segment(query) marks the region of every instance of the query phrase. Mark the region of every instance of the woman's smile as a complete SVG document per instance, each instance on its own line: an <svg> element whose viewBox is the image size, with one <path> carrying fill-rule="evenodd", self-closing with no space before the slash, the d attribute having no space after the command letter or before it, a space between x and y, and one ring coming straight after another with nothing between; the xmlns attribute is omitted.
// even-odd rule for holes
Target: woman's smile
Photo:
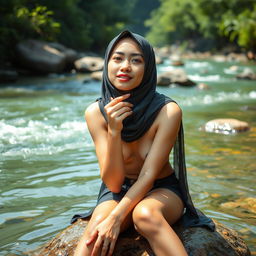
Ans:
<svg viewBox="0 0 256 256"><path fill-rule="evenodd" d="M132 77L126 74L118 74L117 77L120 82L127 82L131 80L132 78Z"/></svg>

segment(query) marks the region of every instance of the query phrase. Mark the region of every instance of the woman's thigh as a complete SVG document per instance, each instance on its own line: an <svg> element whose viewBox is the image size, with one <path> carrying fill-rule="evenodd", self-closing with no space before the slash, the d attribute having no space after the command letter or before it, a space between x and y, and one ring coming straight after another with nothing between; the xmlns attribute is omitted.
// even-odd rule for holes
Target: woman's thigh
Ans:
<svg viewBox="0 0 256 256"><path fill-rule="evenodd" d="M153 214L154 212L159 213L161 213L166 220L170 225L174 224L182 215L184 210L184 206L183 202L179 196L173 192L167 189L166 189L161 188L150 191L147 195L143 200L138 203L134 210L145 209Z"/></svg>

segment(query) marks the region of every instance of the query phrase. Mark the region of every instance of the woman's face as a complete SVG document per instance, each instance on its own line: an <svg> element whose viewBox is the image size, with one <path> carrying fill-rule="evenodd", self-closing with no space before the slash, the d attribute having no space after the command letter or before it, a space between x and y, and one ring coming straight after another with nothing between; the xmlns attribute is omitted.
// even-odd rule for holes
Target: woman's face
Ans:
<svg viewBox="0 0 256 256"><path fill-rule="evenodd" d="M145 65L144 60L141 49L135 41L130 38L125 38L120 40L114 48L109 59L108 66L108 77L110 81L117 89L125 91L131 90L139 86L143 78Z"/></svg>

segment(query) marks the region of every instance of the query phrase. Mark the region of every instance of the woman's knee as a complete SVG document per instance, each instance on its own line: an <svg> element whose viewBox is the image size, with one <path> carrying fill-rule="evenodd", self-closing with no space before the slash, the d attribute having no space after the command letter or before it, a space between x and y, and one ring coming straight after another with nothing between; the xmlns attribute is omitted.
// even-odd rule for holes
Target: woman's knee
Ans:
<svg viewBox="0 0 256 256"><path fill-rule="evenodd" d="M145 236L151 235L150 236L157 234L159 230L159 228L162 224L162 220L163 216L159 212L155 210L150 207L143 205L139 205L134 208L132 218L133 216L133 221L135 229L140 233Z"/></svg>
<svg viewBox="0 0 256 256"><path fill-rule="evenodd" d="M97 226L98 225L105 219L114 208L115 207L117 203L113 201L107 201L98 205L95 209L88 224L86 228L86 232L90 232L94 231Z"/></svg>

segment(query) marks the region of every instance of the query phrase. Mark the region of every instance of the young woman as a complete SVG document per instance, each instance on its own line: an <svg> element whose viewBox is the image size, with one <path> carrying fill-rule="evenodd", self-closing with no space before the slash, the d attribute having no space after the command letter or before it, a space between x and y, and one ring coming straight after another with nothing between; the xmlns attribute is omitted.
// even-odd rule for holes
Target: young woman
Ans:
<svg viewBox="0 0 256 256"><path fill-rule="evenodd" d="M151 46L143 37L125 30L111 41L106 51L101 98L86 109L85 116L88 128L94 142L99 163L102 182L97 204L83 235L75 251L75 256L98 255L112 255L118 235L132 224L141 235L147 239L155 254L159 256L182 256L188 255L183 245L171 226L183 216L184 226L207 226L213 230L214 226L213 222L194 208L187 189L183 144L182 113L178 105L171 99L156 92L156 73L155 56ZM174 169L169 162L169 154L174 146ZM72 221L89 215L75 215Z"/></svg>

